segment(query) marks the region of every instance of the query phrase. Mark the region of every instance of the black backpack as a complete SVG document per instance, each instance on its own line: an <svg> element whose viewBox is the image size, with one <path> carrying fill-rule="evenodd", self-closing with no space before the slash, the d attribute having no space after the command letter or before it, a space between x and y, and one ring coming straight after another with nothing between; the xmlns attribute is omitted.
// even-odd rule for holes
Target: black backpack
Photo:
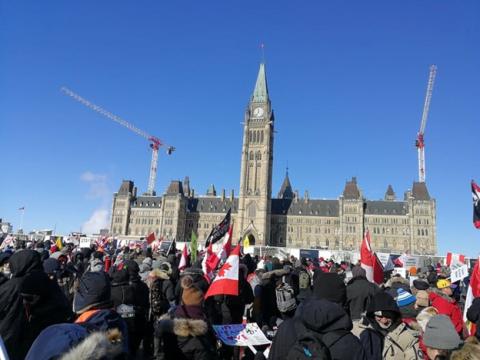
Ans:
<svg viewBox="0 0 480 360"><path fill-rule="evenodd" d="M315 360L331 360L332 358L329 348L341 338L349 332L345 330L339 330L332 333L321 334L308 330L299 320L295 320L294 325L297 336L294 344L289 351L286 358L288 360L302 360L306 359ZM327 336L329 339L331 341L327 341Z"/></svg>

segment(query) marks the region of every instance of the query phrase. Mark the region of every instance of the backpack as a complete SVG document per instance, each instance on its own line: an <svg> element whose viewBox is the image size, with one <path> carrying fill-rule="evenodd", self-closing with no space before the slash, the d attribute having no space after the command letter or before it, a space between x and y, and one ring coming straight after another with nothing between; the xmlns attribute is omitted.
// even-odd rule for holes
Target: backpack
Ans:
<svg viewBox="0 0 480 360"><path fill-rule="evenodd" d="M301 290L305 290L310 289L311 283L310 277L307 271L303 269L299 271L299 289Z"/></svg>
<svg viewBox="0 0 480 360"><path fill-rule="evenodd" d="M308 330L299 320L295 320L294 325L297 335L296 341L290 349L286 358L288 360L301 360L305 359L316 360L331 360L332 358L328 347L322 340L322 336L319 334Z"/></svg>
<svg viewBox="0 0 480 360"><path fill-rule="evenodd" d="M275 290L276 298L276 302L278 310L283 313L290 311L296 308L296 300L294 290L289 284L285 282L285 277L283 277L282 282L279 286L277 286Z"/></svg>

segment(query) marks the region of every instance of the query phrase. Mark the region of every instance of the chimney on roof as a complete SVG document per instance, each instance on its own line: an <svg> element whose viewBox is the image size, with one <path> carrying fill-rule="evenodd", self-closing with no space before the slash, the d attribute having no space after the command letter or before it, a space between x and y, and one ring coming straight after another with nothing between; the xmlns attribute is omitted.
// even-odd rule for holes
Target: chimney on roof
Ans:
<svg viewBox="0 0 480 360"><path fill-rule="evenodd" d="M296 190L294 192L294 201L297 202L298 202L299 198L299 192L300 191Z"/></svg>
<svg viewBox="0 0 480 360"><path fill-rule="evenodd" d="M221 198L223 202L225 199L225 189L223 188L221 192Z"/></svg>
<svg viewBox="0 0 480 360"><path fill-rule="evenodd" d="M132 196L135 197L137 196L137 187L135 187L133 188L133 192Z"/></svg>
<svg viewBox="0 0 480 360"><path fill-rule="evenodd" d="M309 194L308 190L305 190L304 197L305 203L308 203L309 199Z"/></svg>
<svg viewBox="0 0 480 360"><path fill-rule="evenodd" d="M191 197L194 198L195 196L195 191L192 187L191 192Z"/></svg>
<svg viewBox="0 0 480 360"><path fill-rule="evenodd" d="M234 191L232 188L230 196L230 199L233 203L234 199Z"/></svg>

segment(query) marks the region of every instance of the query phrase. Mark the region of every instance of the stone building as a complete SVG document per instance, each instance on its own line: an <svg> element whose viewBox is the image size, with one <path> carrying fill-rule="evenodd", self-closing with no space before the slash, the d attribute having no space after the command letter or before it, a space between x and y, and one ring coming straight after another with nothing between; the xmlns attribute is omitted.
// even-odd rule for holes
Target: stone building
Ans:
<svg viewBox="0 0 480 360"><path fill-rule="evenodd" d="M118 192L114 194L112 210L111 232L115 235L143 237L154 231L159 237L174 238L180 241L188 240L194 230L201 241L207 237L212 227L222 220L226 213L231 207L235 239L242 239L248 236L251 244L290 247L341 250L358 250L365 229L369 229L373 249L380 252L423 254L436 254L436 201L431 198L425 183L415 182L411 190L406 191L402 200L398 200L391 186L387 188L383 201L365 199L355 177L347 181L343 192L338 199L327 200L311 199L307 191L302 198L293 188L287 171L281 188L276 197L272 198L273 145L275 117L270 101L264 63L260 65L255 87L245 113L240 174L240 187L238 197L234 196L233 190L227 195L223 189L218 195L214 185L210 185L205 196L196 195L187 176L183 181L173 180L162 196L137 195L137 190L132 181L123 181Z"/></svg>

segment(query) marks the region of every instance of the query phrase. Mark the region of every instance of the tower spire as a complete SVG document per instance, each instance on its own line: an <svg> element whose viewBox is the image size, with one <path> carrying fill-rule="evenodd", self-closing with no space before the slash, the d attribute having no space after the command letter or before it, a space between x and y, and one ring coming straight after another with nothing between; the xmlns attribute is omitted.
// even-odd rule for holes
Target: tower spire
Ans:
<svg viewBox="0 0 480 360"><path fill-rule="evenodd" d="M262 62L260 66L256 82L255 87L252 98L252 102L261 103L266 103L269 101L267 81L266 78L265 68L265 64Z"/></svg>

